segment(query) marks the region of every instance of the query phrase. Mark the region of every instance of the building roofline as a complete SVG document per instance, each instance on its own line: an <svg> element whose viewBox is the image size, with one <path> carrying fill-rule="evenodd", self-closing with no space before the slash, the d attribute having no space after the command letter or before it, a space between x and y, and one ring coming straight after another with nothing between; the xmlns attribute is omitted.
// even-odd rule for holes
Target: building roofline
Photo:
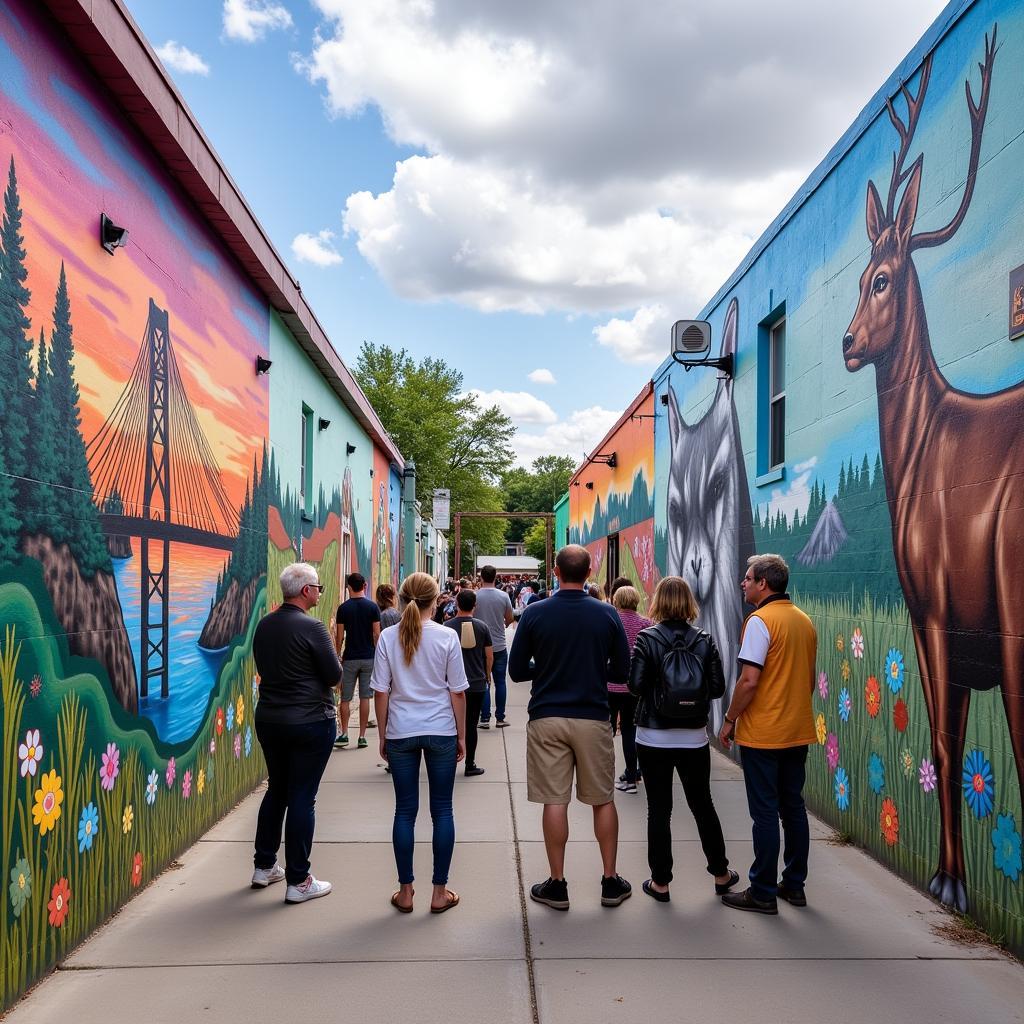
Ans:
<svg viewBox="0 0 1024 1024"><path fill-rule="evenodd" d="M654 387L653 380L649 380L615 423L607 432L602 439L587 455L584 461L576 470L570 480L570 486L590 464L590 460L601 450L632 416L639 407L653 392Z"/></svg>
<svg viewBox="0 0 1024 1024"><path fill-rule="evenodd" d="M68 36L75 49L96 73L124 114L142 133L168 170L294 335L297 341L360 425L397 466L403 466L405 460L347 366L341 359L288 269L153 50L121 0L42 0Z"/></svg>

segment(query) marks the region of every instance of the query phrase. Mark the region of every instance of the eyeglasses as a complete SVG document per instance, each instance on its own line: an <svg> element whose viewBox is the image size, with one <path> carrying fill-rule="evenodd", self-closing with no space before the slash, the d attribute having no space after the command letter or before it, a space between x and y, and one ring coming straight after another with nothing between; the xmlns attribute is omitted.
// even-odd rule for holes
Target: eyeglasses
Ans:
<svg viewBox="0 0 1024 1024"><path fill-rule="evenodd" d="M741 586L744 584L757 582L755 578L751 576L745 576L739 581Z"/></svg>
<svg viewBox="0 0 1024 1024"><path fill-rule="evenodd" d="M308 584L304 585L311 588L316 589L321 593L325 590L325 585L319 584Z"/></svg>

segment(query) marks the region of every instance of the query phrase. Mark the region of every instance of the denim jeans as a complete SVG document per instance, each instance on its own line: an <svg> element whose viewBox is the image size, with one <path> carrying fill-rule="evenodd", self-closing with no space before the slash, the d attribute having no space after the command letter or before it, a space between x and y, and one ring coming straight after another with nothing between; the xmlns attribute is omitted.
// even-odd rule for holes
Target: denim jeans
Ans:
<svg viewBox="0 0 1024 1024"><path fill-rule="evenodd" d="M781 820L784 837L782 884L788 889L801 892L807 877L810 838L807 814L802 794L808 746L777 749L765 749L742 746L742 765L749 810L753 823L754 861L748 875L756 898L775 899L778 885L778 863L780 848L779 824Z"/></svg>
<svg viewBox="0 0 1024 1024"><path fill-rule="evenodd" d="M457 736L422 735L398 739L388 739L386 744L396 802L393 830L393 843L399 884L413 883L414 831L419 805L419 781L421 753L426 763L429 790L430 810L433 826L433 885L446 885L455 842L455 828L452 799L456 769Z"/></svg>
<svg viewBox="0 0 1024 1024"><path fill-rule="evenodd" d="M494 651L493 660L492 676L494 685L495 717L497 721L504 721L506 714L507 689L506 676L508 654L507 650ZM485 692L481 714L481 721L489 722L491 715L491 704L490 685Z"/></svg>
<svg viewBox="0 0 1024 1024"><path fill-rule="evenodd" d="M268 786L259 810L255 840L254 867L266 870L276 863L284 823L286 878L288 885L302 884L310 872L310 856L315 824L315 801L319 785L330 756L336 735L336 722L332 718L305 724L290 724L256 721L256 733L263 752L268 771Z"/></svg>

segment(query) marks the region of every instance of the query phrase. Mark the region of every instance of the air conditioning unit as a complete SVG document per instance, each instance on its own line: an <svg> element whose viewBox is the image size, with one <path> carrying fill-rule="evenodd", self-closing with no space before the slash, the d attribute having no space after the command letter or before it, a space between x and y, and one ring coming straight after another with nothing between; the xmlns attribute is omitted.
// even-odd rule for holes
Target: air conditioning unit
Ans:
<svg viewBox="0 0 1024 1024"><path fill-rule="evenodd" d="M711 345L711 324L705 321L681 320L675 323L672 328L672 355L696 356L709 352Z"/></svg>

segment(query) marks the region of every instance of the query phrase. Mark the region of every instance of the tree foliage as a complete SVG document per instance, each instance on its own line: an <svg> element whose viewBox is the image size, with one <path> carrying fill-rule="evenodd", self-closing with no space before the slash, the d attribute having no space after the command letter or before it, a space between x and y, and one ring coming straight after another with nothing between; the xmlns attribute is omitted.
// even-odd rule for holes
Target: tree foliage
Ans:
<svg viewBox="0 0 1024 1024"><path fill-rule="evenodd" d="M502 476L501 486L504 497L504 508L510 512L553 512L555 503L568 488L570 478L577 467L575 461L571 456L546 455L533 460L531 469L516 467L509 470ZM523 541L535 529L530 519L511 519L506 539L511 542ZM542 539L540 555L535 557L544 557Z"/></svg>

